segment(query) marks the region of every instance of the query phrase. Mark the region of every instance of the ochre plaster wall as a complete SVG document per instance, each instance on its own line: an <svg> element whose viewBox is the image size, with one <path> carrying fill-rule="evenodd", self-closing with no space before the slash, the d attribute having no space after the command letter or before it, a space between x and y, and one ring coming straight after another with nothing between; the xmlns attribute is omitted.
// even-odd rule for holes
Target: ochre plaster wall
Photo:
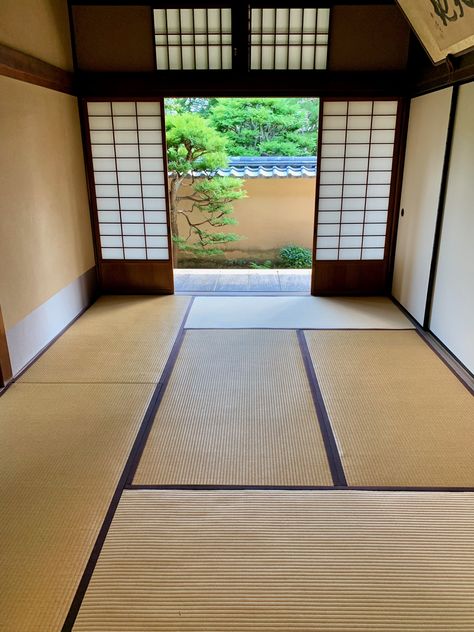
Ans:
<svg viewBox="0 0 474 632"><path fill-rule="evenodd" d="M67 4L67 0L0 0L0 43L21 51L51 64L67 70L72 70L72 57Z"/></svg>
<svg viewBox="0 0 474 632"><path fill-rule="evenodd" d="M227 250L254 251L276 249L290 244L311 248L313 239L315 193L315 178L259 178L245 180L245 188L248 197L234 203L234 216L238 221L238 225L221 228L223 232L236 232L246 238L229 245ZM180 217L179 226L180 234L186 234L186 222Z"/></svg>
<svg viewBox="0 0 474 632"><path fill-rule="evenodd" d="M0 77L0 219L0 300L7 330L54 294L94 266L94 260L77 101L74 97L6 77Z"/></svg>

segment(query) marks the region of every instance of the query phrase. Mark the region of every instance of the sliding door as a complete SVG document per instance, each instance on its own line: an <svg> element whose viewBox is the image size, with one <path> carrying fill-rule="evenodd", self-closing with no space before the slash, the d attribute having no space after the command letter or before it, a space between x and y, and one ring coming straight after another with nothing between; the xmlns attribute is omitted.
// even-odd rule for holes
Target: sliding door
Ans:
<svg viewBox="0 0 474 632"><path fill-rule="evenodd" d="M103 292L173 293L173 283L167 178L166 146L164 131L164 109L162 100L144 101L114 101L92 100L85 103L85 114L89 172L96 245L101 285Z"/></svg>
<svg viewBox="0 0 474 632"><path fill-rule="evenodd" d="M400 134L402 107L399 100L325 100L321 100L316 199L315 230L313 261L312 293L316 295L334 295L381 294L387 291L394 210L397 194L397 173L400 150Z"/></svg>

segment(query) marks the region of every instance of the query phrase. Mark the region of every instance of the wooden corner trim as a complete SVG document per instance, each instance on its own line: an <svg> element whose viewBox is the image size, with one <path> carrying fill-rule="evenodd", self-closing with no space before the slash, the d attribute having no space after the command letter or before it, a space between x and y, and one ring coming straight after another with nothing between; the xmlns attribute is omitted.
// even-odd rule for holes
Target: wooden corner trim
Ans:
<svg viewBox="0 0 474 632"><path fill-rule="evenodd" d="M0 387L4 386L11 380L12 376L12 370L9 353L5 329L2 314L0 307Z"/></svg>
<svg viewBox="0 0 474 632"><path fill-rule="evenodd" d="M0 43L0 75L5 76L36 85L71 95L76 96L75 83L73 73L62 69L22 52Z"/></svg>

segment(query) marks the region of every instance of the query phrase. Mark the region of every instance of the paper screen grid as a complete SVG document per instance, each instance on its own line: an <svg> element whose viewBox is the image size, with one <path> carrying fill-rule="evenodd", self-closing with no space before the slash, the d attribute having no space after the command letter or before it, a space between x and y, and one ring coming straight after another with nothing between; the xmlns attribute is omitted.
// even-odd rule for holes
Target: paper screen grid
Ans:
<svg viewBox="0 0 474 632"><path fill-rule="evenodd" d="M232 68L232 51L231 8L171 8L169 9L154 9L156 60L157 70L224 70Z"/></svg>
<svg viewBox="0 0 474 632"><path fill-rule="evenodd" d="M102 258L120 260L169 260L166 189L161 124L161 106L159 102L88 102L87 106L98 221Z"/></svg>
<svg viewBox="0 0 474 632"><path fill-rule="evenodd" d="M319 179L316 260L383 260L385 255L385 244L392 175L392 166L398 105L398 101L324 101L322 121L320 126L321 142L321 154L318 160Z"/></svg>
<svg viewBox="0 0 474 632"><path fill-rule="evenodd" d="M329 8L277 8L273 9L265 8L250 8L251 36L250 66L252 70L313 70L326 69L330 12Z"/></svg>

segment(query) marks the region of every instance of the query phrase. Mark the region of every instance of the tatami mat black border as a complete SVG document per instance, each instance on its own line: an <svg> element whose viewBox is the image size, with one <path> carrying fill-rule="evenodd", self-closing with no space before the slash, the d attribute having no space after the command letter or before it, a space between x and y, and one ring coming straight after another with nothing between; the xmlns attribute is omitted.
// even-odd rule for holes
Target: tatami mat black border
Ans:
<svg viewBox="0 0 474 632"><path fill-rule="evenodd" d="M307 376L316 410L322 436L326 450L329 465L334 485L337 486L347 486L347 482L338 449L336 441L318 382L303 330L298 329L296 333L303 359Z"/></svg>
<svg viewBox="0 0 474 632"><path fill-rule="evenodd" d="M70 632L73 627L102 549L113 518L126 485L132 481L149 434L158 408L170 377L185 335L184 325L193 303L193 297L190 302L182 319L177 336L159 382L157 384L148 406L121 476L117 485L102 525L78 586L61 631Z"/></svg>
<svg viewBox="0 0 474 632"><path fill-rule="evenodd" d="M197 484L159 485L133 484L125 487L126 491L229 491L349 491L372 492L433 493L474 493L474 487L458 487L386 486L355 486L351 485L313 486L264 485L227 485Z"/></svg>

